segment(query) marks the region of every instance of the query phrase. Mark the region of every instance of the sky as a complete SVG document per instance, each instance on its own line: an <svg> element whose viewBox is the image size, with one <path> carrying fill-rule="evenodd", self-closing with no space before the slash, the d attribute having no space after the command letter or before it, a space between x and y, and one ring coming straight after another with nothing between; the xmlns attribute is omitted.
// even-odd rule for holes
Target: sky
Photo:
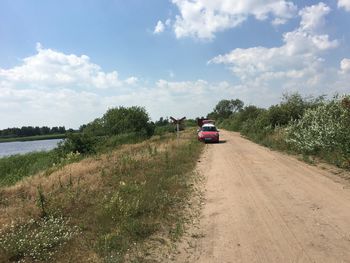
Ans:
<svg viewBox="0 0 350 263"><path fill-rule="evenodd" d="M264 108L279 102L283 94L297 92L305 96L344 94L350 92L350 0L309 1L291 0L132 0L64 0L56 1L34 0L0 0L0 128L28 126L65 126L69 128L76 128L101 116L108 108L135 105L145 107L152 120L168 116L194 118L208 114L221 99L241 99L248 105L253 104Z"/></svg>

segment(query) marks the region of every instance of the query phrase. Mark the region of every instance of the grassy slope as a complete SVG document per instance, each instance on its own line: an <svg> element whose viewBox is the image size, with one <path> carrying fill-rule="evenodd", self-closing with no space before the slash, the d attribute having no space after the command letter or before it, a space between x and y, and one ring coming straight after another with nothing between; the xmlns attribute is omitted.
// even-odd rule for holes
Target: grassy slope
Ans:
<svg viewBox="0 0 350 263"><path fill-rule="evenodd" d="M12 185L26 177L30 176L44 170L46 170L53 166L53 164L59 162L58 158L52 150L47 152L37 152L29 153L21 155L16 155L5 157L0 158L0 186L7 186Z"/></svg>
<svg viewBox="0 0 350 263"><path fill-rule="evenodd" d="M185 131L177 142L174 135L159 136L137 145L126 145L114 152L68 165L48 176L42 175L33 176L10 187L0 188L0 223L2 234L6 239L1 242L14 245L0 252L0 261L17 258L21 258L30 263L33 257L26 255L25 250L36 251L35 257L45 261L52 260L56 262L123 262L127 261L138 262L151 262L148 253L150 249L147 244L151 237L157 236L160 244L178 237L181 233L181 222L183 206L191 191L192 172L203 146L197 142L193 131ZM42 219L43 214L59 219L57 224L68 233L68 229L79 229L79 234L74 234L70 241L64 241L64 236L53 236L44 242L39 238L34 245L27 240L25 247L16 245L16 240L20 239L18 232L19 226L23 226L29 237L33 231L50 233L55 230L50 220ZM37 222L45 221L45 230L43 224L27 225L33 219ZM14 235L8 225L12 221L16 221ZM40 242L53 245L45 250ZM47 251L52 252L58 251L51 256ZM62 239L61 243L53 242ZM60 220L62 215L65 221ZM34 250L33 246L40 248Z"/></svg>
<svg viewBox="0 0 350 263"><path fill-rule="evenodd" d="M7 142L25 141L30 141L43 140L58 139L62 139L66 138L66 134L54 134L50 135L41 135L24 137L6 138L0 138L0 143Z"/></svg>

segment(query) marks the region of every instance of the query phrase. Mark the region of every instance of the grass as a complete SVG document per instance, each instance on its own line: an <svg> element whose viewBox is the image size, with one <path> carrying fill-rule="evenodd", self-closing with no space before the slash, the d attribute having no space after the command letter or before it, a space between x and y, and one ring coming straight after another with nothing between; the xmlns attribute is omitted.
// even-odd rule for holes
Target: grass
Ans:
<svg viewBox="0 0 350 263"><path fill-rule="evenodd" d="M13 142L22 141L20 142L29 141L43 140L58 139L62 139L66 138L66 134L52 134L50 135L43 135L31 136L23 137L5 138L0 138L0 143L9 142Z"/></svg>
<svg viewBox="0 0 350 263"><path fill-rule="evenodd" d="M15 155L7 157L0 158L0 186L8 186L14 184L19 181L26 177L37 173L40 171L45 170L53 166L54 163L57 163L57 157L52 150L49 152L35 152L22 155Z"/></svg>
<svg viewBox="0 0 350 263"><path fill-rule="evenodd" d="M13 224L8 227L5 232L0 232L0 246L5 250L10 261L17 261L23 258L30 258L36 261L46 261L51 259L57 249L79 233L79 229L76 227L70 227L67 221L62 217L48 217L46 218L41 218L37 220L31 220L25 224L19 225L17 226Z"/></svg>
<svg viewBox="0 0 350 263"><path fill-rule="evenodd" d="M71 152L67 154L59 151L51 150L52 151L40 152L34 152L25 154L21 154L0 158L0 186L8 186L12 185L26 177L30 176L43 171L47 173L52 172L63 165L80 160L84 156ZM100 143L97 144L97 152L104 153L108 152L124 144L134 144L145 140L145 137L141 137L134 134L123 134L100 139Z"/></svg>
<svg viewBox="0 0 350 263"><path fill-rule="evenodd" d="M68 239L55 243L55 238L60 240L60 235L52 234L45 243L53 244L45 248L51 254L46 254L38 260L60 262L152 262L151 259L158 256L151 252L154 246L165 246L181 236L184 206L190 195L194 176L193 169L204 145L197 142L194 130L182 132L179 140L172 134L157 136L138 144L125 145L110 153L96 155L62 167L51 173L32 176L11 186L0 188L0 224L2 233L10 238L4 243L15 244L24 231L27 237L31 237L32 227L27 227L30 221L40 222L49 218L62 218L59 224L68 231L76 228L78 234L71 235ZM12 257L27 263L36 259L29 254L30 246L20 250L12 244L10 248L0 242L0 261L9 261ZM35 231L45 231L39 224L35 224Z"/></svg>

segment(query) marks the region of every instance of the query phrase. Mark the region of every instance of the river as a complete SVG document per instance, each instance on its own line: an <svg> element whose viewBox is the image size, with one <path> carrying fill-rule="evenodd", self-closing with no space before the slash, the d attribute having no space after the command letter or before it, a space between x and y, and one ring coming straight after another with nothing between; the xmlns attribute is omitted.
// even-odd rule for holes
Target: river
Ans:
<svg viewBox="0 0 350 263"><path fill-rule="evenodd" d="M0 158L3 157L12 155L17 154L23 154L35 151L48 151L54 149L57 145L63 139L53 139L49 140L39 140L35 141L17 142L10 142L0 143Z"/></svg>

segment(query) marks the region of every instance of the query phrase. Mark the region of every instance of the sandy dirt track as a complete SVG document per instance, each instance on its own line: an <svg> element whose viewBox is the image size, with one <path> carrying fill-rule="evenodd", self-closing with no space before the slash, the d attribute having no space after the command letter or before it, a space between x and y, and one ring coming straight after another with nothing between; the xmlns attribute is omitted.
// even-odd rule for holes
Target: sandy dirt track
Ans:
<svg viewBox="0 0 350 263"><path fill-rule="evenodd" d="M226 141L219 144L208 144L199 168L206 178L205 201L202 213L200 228L203 233L203 238L199 239L192 262L210 263L247 262L350 262L350 194L349 183L332 180L333 174L316 167L304 163L284 154L272 151L249 141L232 132L221 131L221 139Z"/></svg>

